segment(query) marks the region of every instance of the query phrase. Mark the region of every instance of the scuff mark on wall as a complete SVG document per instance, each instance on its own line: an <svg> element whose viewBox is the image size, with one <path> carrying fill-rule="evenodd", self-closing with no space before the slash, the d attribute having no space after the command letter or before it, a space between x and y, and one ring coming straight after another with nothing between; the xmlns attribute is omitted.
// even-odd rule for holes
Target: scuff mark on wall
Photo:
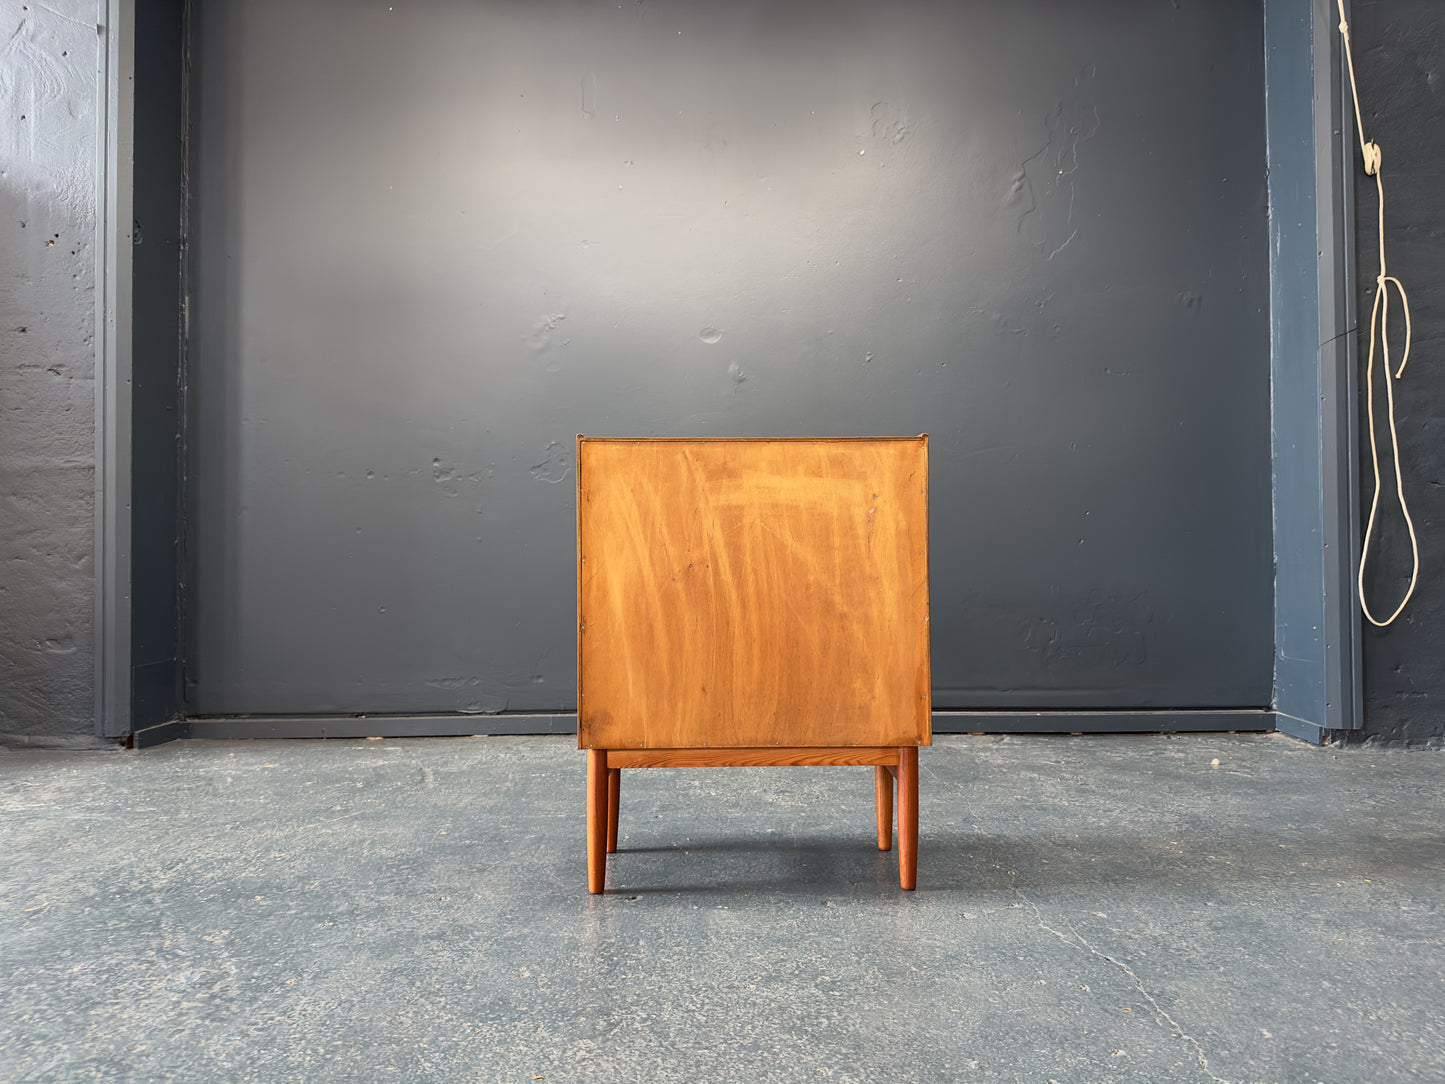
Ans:
<svg viewBox="0 0 1445 1084"><path fill-rule="evenodd" d="M898 145L904 143L912 133L912 125L902 107L887 101L879 101L873 105L870 112L873 136L877 140L886 144Z"/></svg>
<svg viewBox="0 0 1445 1084"><path fill-rule="evenodd" d="M88 24L67 18L64 13L22 5L7 4L20 9L15 26L0 49L0 98L4 111L4 123L0 125L0 165L7 183L30 191L45 190L66 203L93 214L95 202L95 118L93 98L95 92L96 36ZM88 92L82 109L78 91Z"/></svg>
<svg viewBox="0 0 1445 1084"><path fill-rule="evenodd" d="M564 312L543 314L526 337L525 341L528 349L535 358L543 361L548 372L560 372L560 362L550 354L554 345L566 346L570 344L570 338L557 341L556 334L566 317Z"/></svg>
<svg viewBox="0 0 1445 1084"><path fill-rule="evenodd" d="M1089 63L1076 75L1074 95L1060 101L1044 119L1047 136L1039 150L1024 160L1013 177L1006 204L1026 203L1017 220L1019 233L1048 260L1054 259L1077 238L1078 230L1074 223L1075 197L1074 176L1079 168L1079 147L1097 135L1100 118L1094 95L1095 66Z"/></svg>
<svg viewBox="0 0 1445 1084"><path fill-rule="evenodd" d="M564 481L570 473L572 464L572 453L568 448L555 441L548 444L542 460L529 468L531 475L536 480L554 484Z"/></svg>
<svg viewBox="0 0 1445 1084"><path fill-rule="evenodd" d="M461 494L461 485L464 482L478 488L495 474L495 465L490 463L485 469L463 474L460 466L446 462L439 457L434 457L431 463L431 471L434 484L448 497L453 499Z"/></svg>
<svg viewBox="0 0 1445 1084"><path fill-rule="evenodd" d="M456 467L444 464L440 458L433 458L432 463L432 471L434 482L450 497L456 497L459 492L456 485Z"/></svg>
<svg viewBox="0 0 1445 1084"><path fill-rule="evenodd" d="M1023 624L1025 645L1046 667L1062 662L1117 668L1144 664L1148 656L1145 631L1153 620L1153 609L1148 590L1131 596L1105 595L1092 591L1073 609L1072 620L1066 623L1047 618L1028 619Z"/></svg>

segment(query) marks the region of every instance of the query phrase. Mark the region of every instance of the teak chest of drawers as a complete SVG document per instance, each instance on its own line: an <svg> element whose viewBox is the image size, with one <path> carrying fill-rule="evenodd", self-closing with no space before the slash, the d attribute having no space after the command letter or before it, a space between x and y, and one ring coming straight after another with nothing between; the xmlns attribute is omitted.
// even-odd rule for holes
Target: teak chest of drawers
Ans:
<svg viewBox="0 0 1445 1084"><path fill-rule="evenodd" d="M892 846L893 783L897 780L900 882L906 890L915 886L917 849L917 749L931 744L927 508L927 438L781 440L597 439L578 436L577 460L579 748L587 750L587 833L589 890L603 891L607 853L616 849L621 768L766 765L874 765L879 848Z"/></svg>

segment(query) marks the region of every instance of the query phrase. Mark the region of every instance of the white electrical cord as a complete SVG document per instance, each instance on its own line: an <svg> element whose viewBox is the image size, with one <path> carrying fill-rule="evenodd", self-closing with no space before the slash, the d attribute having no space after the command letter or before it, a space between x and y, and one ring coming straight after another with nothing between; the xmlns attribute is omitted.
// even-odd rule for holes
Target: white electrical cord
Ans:
<svg viewBox="0 0 1445 1084"><path fill-rule="evenodd" d="M1343 37L1365 173L1375 178L1378 192L1378 217L1379 271L1371 318L1367 379L1367 405L1370 445L1374 479L1374 491L1362 546L1357 583L1358 595L1363 614L1373 625L1387 627L1398 618L1415 591L1420 569L1419 547L1415 529L1404 494L1392 382L1401 378L1408 359L1411 342L1411 326L1408 299L1399 279L1387 274L1384 231L1384 193L1381 172L1381 152L1377 144L1365 141L1353 64L1350 35L1343 0L1337 0L1340 14L1339 29ZM1377 336L1380 343L1397 498L1409 532L1413 564L1409 586L1395 611L1385 620L1378 620L1371 611L1365 595L1365 569L1376 521L1382 487L1376 432L1374 404L1375 357ZM1391 374L1386 321L1389 304L1387 286L1394 285L1404 310L1405 322L1405 343L1398 370Z"/></svg>

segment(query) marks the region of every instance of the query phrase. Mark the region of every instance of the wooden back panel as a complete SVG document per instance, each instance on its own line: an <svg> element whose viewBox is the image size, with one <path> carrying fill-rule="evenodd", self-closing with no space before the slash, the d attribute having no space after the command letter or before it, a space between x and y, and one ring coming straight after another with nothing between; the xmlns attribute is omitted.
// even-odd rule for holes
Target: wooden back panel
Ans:
<svg viewBox="0 0 1445 1084"><path fill-rule="evenodd" d="M792 746L891 746L931 744L927 522L927 439L728 440L578 440L579 746L618 749Z"/></svg>

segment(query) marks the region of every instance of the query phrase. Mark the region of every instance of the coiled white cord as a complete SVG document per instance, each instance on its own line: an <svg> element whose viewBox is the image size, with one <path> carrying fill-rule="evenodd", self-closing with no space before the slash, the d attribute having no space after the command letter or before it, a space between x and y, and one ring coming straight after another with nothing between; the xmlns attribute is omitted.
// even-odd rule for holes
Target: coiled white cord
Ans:
<svg viewBox="0 0 1445 1084"><path fill-rule="evenodd" d="M1343 0L1337 0L1340 14L1339 29L1343 37L1365 173L1375 178L1378 195L1378 222L1379 270L1371 318L1366 388L1369 436L1374 480L1374 490L1362 546L1357 582L1358 595L1363 614L1373 625L1387 627L1399 617L1415 591L1420 571L1419 543L1404 493L1392 382L1401 378L1409 357L1411 342L1411 325L1408 299L1399 279L1387 274L1384 229L1384 192L1381 171L1381 152L1377 144L1365 140L1353 63L1349 30ZM1370 609L1365 592L1365 571L1377 518L1382 486L1374 407L1375 361L1377 338L1379 343L1387 400L1387 410L1397 497L1409 534L1412 551L1412 572L1408 588L1396 609L1384 620L1377 619ZM1388 287L1391 283L1395 287L1404 311L1406 339L1398 370L1391 374L1389 343L1386 328L1389 300Z"/></svg>

